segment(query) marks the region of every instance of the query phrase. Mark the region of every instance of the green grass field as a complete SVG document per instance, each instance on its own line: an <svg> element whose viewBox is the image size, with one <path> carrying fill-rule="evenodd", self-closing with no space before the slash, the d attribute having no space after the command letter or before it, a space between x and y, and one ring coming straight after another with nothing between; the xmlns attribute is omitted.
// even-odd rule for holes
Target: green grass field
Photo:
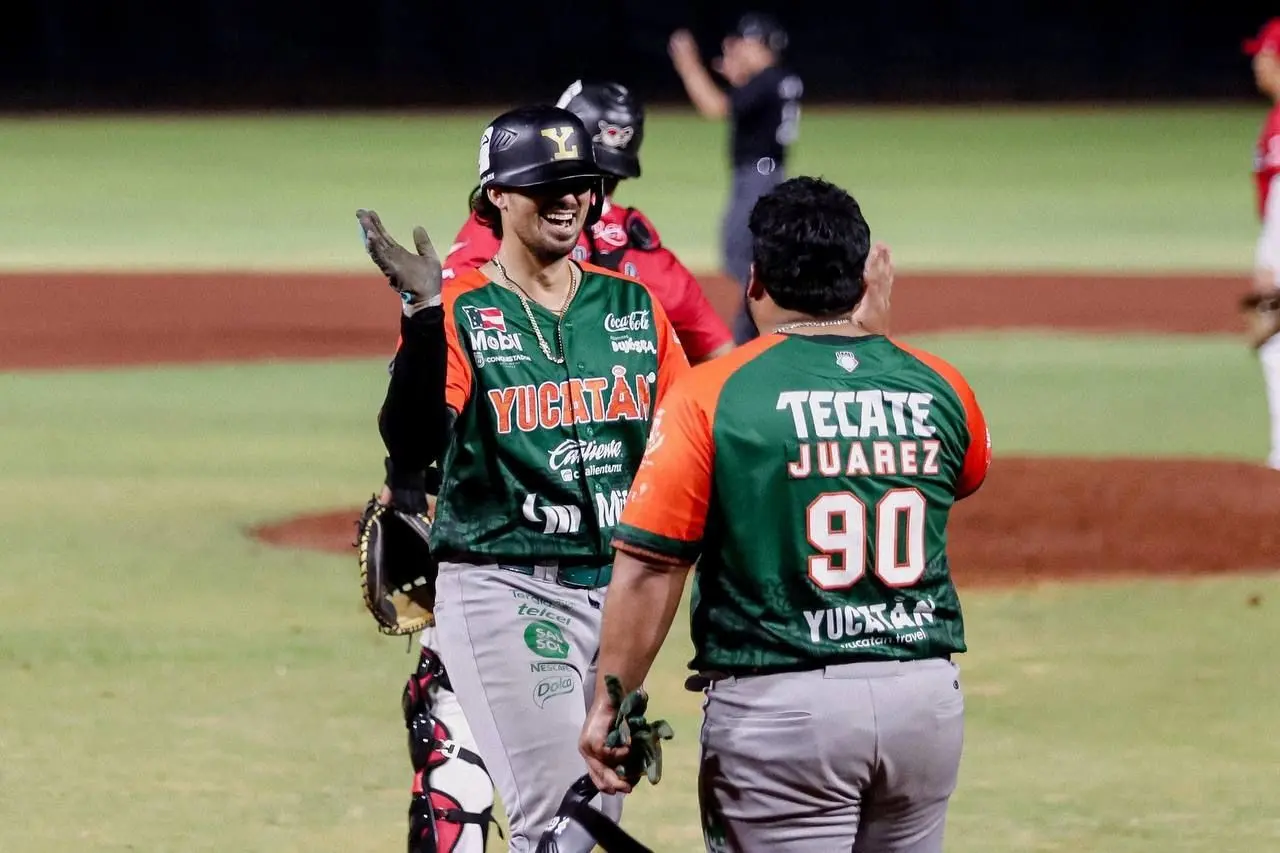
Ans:
<svg viewBox="0 0 1280 853"><path fill-rule="evenodd" d="M244 535L248 526L304 512L359 505L381 478L381 445L371 422L387 379L381 358L343 361L0 375L0 625L0 851L350 851L402 850L409 770L398 693L415 659L402 642L377 635L359 600L353 557L268 549ZM971 651L961 659L968 708L966 750L946 848L957 853L1280 850L1280 740L1275 737L1280 691L1265 653L1280 640L1280 574L1172 582L1150 581L962 592ZM0 266L31 267L363 267L352 210L375 205L404 236L415 220L451 237L470 181L481 117L0 121L7 171L0 216L23 226L0 233ZM1110 112L882 111L807 114L798 167L847 183L905 267L1246 269L1253 254L1248 152L1260 108ZM968 375L990 417L997 461L1001 454L1193 455L1256 460L1265 450L1265 409L1256 364L1232 338L1004 333L922 336L915 341L950 359ZM645 176L624 198L645 207L693 266L711 265L722 180L717 127L660 112L647 130ZM699 697L680 690L690 647L680 620L652 678L653 704L676 728L662 784L633 796L624 823L659 852L701 850L694 794Z"/></svg>
<svg viewBox="0 0 1280 853"><path fill-rule="evenodd" d="M50 266L366 268L353 215L357 207L374 207L404 240L418 222L446 247L464 217L466 196L475 183L475 149L489 113L376 117L166 118L125 122L103 119L0 119L0 151L4 151L6 192L0 195L0 219L24 226L0 235L0 269ZM875 237L890 241L903 268L1119 268L1240 270L1251 264L1254 225L1249 172L1252 143L1266 106L1257 107L1074 111L976 109L811 111L804 117L793 171L825 176L848 187L861 202ZM643 208L690 267L703 270L715 264L718 221L726 190L723 127L683 112L656 109L646 123L642 179L624 187L619 200Z"/></svg>

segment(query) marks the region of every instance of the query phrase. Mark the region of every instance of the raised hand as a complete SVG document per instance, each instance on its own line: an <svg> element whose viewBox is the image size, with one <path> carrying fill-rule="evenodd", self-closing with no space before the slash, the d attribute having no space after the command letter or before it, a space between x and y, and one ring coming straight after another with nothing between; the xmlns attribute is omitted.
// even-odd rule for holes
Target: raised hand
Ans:
<svg viewBox="0 0 1280 853"><path fill-rule="evenodd" d="M891 309L891 297L894 280L894 269L890 249L885 243L876 243L870 251L864 270L863 277L866 289L862 298L852 315L852 320L868 334L889 335Z"/></svg>
<svg viewBox="0 0 1280 853"><path fill-rule="evenodd" d="M375 211L360 209L356 213L363 235L365 248L370 257L388 279L391 286L401 294L405 316L411 316L422 308L441 304L442 278L442 264L424 228L416 226L413 232L416 254L399 245L387 232Z"/></svg>

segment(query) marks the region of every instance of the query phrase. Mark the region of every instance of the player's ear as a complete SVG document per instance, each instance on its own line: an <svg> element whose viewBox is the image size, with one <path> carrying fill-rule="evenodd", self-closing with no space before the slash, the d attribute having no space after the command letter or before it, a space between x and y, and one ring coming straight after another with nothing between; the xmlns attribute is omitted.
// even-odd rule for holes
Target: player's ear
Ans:
<svg viewBox="0 0 1280 853"><path fill-rule="evenodd" d="M499 210L505 210L507 207L506 193L501 189L490 187L485 190L490 202Z"/></svg>
<svg viewBox="0 0 1280 853"><path fill-rule="evenodd" d="M748 299L753 300L758 300L763 298L766 294L765 288L757 276L754 262L751 263L746 292Z"/></svg>

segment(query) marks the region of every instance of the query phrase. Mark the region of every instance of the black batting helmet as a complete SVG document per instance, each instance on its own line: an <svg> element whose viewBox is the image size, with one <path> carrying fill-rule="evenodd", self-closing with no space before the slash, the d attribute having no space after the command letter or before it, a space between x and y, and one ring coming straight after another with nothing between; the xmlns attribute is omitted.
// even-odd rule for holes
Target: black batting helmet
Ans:
<svg viewBox="0 0 1280 853"><path fill-rule="evenodd" d="M618 178L637 178L642 174L638 156L644 133L644 110L640 101L624 86L616 82L588 83L578 79L562 93L556 105L572 112L581 119L592 139L596 160L603 172Z"/></svg>
<svg viewBox="0 0 1280 853"><path fill-rule="evenodd" d="M764 13L754 12L748 12L740 18L730 35L737 38L753 39L761 42L776 54L781 54L788 45L788 35L779 22L772 16Z"/></svg>
<svg viewBox="0 0 1280 853"><path fill-rule="evenodd" d="M595 160L591 137L581 120L572 112L555 106L537 105L516 108L497 117L485 128L479 144L478 165L480 188L528 188L574 178L602 178L603 173Z"/></svg>

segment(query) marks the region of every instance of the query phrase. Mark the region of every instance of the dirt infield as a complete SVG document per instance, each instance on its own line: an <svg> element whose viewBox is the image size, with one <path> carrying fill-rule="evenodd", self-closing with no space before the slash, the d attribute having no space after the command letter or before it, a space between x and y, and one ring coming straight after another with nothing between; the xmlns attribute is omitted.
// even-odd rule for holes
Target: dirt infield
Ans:
<svg viewBox="0 0 1280 853"><path fill-rule="evenodd" d="M1280 545L1280 473L1254 465L1176 460L1107 460L998 458L982 491L953 510L948 548L958 585L969 587L1145 575L1168 576L1221 572L1274 566ZM253 531L270 544L355 554L352 546L359 509L308 516Z"/></svg>
<svg viewBox="0 0 1280 853"><path fill-rule="evenodd" d="M1023 459L1002 456L998 454L986 487L954 510L950 549L958 583L972 586L1138 574L1170 576L1273 566L1280 549L1280 474L1257 465L1176 460ZM395 296L376 275L117 274L113 275L28 274L0 276L0 371L215 361L387 356L394 346L398 323ZM1051 328L1101 332L1237 333L1241 326L1233 304L1248 283L1242 277L1182 277L902 274L894 291L894 333L964 329ZM253 534L272 544L350 553L358 509L346 509L253 530ZM703 284L718 312L727 317L739 302L738 290L723 279L707 277Z"/></svg>
<svg viewBox="0 0 1280 853"><path fill-rule="evenodd" d="M396 297L376 271L372 274L106 274L90 276L66 274L0 274L0 370L294 358L319 358L388 355L397 337ZM1235 332L1241 327L1233 303L1248 284L1240 277L1070 277L957 274L902 274L894 291L894 333L964 328L1049 327L1099 331ZM740 301L737 289L720 277L706 277L703 284L717 311L727 317Z"/></svg>

